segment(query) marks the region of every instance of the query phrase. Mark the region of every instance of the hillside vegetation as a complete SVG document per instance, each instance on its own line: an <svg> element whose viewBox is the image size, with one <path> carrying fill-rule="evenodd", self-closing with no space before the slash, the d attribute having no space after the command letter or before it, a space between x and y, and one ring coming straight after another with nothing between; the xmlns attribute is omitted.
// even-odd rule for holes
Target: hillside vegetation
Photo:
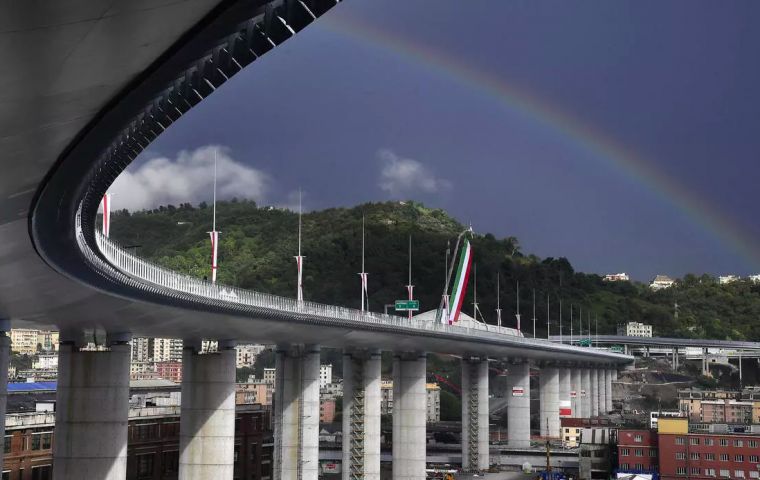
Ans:
<svg viewBox="0 0 760 480"><path fill-rule="evenodd" d="M619 321L639 321L653 324L657 336L760 340L760 285L742 281L720 286L713 277L688 275L671 288L652 293L646 285L633 282L607 283L599 275L576 272L566 258L541 258L523 253L516 237L496 238L490 234L476 234L473 240L474 260L477 265L478 302L487 322L495 323L497 271L501 277L501 303L505 325L515 326L515 285L519 281L523 331L532 334L533 291L536 297L537 336L546 336L547 298L549 294L552 335L558 333L559 297L562 301L563 334L570 333L570 305L574 306L573 334L578 335L578 308L583 307L583 333L587 336L590 313L592 329L597 321L599 334L613 333ZM445 250L466 227L441 210L428 208L416 202L385 202L311 212L303 214L302 252L305 258L304 290L307 300L359 308L362 214L366 220L366 269L369 273L370 309L376 311L406 295L409 235L413 241L412 280L422 311L437 308L443 291ZM298 214L272 207L260 208L251 201L230 201L217 204L217 227L220 233L218 282L288 296L295 297ZM174 270L201 278L209 276L211 209L203 203L196 207L187 204L134 213L122 211L112 213L111 236L125 246L135 248L138 254ZM465 301L465 312L472 315L472 277Z"/></svg>

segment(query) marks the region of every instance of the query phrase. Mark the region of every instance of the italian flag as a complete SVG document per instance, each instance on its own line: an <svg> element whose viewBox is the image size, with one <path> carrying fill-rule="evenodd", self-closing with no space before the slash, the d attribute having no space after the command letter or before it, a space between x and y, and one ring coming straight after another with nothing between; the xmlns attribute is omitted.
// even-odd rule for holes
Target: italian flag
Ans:
<svg viewBox="0 0 760 480"><path fill-rule="evenodd" d="M448 322L450 325L458 321L462 306L469 278L472 262L472 250L469 240L465 237L463 248L460 255L458 266L452 292L452 299Z"/></svg>

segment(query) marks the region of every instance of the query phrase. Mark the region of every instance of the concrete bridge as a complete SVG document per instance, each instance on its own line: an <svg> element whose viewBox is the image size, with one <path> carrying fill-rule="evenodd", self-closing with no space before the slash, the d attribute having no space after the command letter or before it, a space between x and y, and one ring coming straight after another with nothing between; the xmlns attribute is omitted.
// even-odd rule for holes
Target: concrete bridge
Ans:
<svg viewBox="0 0 760 480"><path fill-rule="evenodd" d="M0 81L0 275L0 329L6 333L11 325L60 329L61 333L54 455L55 479L125 478L128 409L129 341L133 335L184 339L179 475L181 479L232 478L234 423L234 344L239 341L278 344L275 407L275 479L316 479L318 466L319 348L344 348L344 478L379 478L380 350L394 351L393 474L398 479L425 477L425 373L427 352L453 353L463 357L463 465L474 471L488 467L488 359L509 360L509 440L516 449L529 444L529 366L540 367L542 432L547 436L559 435L559 401L572 399L575 410L586 417L611 409L610 386L619 367L631 361L629 356L522 337L506 329L461 327L418 322L203 283L160 268L132 255L100 235L95 227L96 212L103 194L127 165L170 125L241 70L310 24L338 3L333 0L189 0L182 2L147 0L107 6L93 0L84 0L71 5L8 2L0 10L0 44L4 45ZM5 334L0 337L0 419L4 418L9 340ZM218 339L218 352L201 353L202 339ZM85 339L98 339L103 349L84 350Z"/></svg>

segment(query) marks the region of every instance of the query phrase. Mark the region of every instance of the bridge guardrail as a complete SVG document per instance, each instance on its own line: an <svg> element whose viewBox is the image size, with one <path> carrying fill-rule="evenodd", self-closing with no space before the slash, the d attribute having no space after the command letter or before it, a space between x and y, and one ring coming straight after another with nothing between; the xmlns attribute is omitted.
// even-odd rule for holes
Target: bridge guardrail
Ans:
<svg viewBox="0 0 760 480"><path fill-rule="evenodd" d="M88 260L100 268L114 268L116 273L124 274L135 279L177 292L188 294L201 299L206 299L242 306L273 310L334 320L342 320L360 323L400 327L415 331L444 333L483 338L507 337L512 341L528 345L549 346L556 350L578 351L576 347L558 345L545 339L526 338L513 329L484 324L466 327L426 321L410 321L404 317L371 312L363 312L357 309L308 301L298 302L297 300L272 294L212 283L167 269L127 251L116 242L104 236L101 232L96 230L95 237L98 248L111 265L104 265L102 259L88 248L81 229L80 215L77 215L76 227L78 240L81 248Z"/></svg>

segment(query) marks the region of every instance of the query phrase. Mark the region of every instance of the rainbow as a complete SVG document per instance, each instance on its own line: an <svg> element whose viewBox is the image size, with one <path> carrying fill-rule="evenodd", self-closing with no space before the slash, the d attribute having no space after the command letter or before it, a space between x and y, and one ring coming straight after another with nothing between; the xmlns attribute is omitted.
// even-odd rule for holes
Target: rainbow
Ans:
<svg viewBox="0 0 760 480"><path fill-rule="evenodd" d="M595 160L626 178L640 185L665 204L682 213L693 224L721 243L730 247L732 252L748 262L747 268L760 268L760 241L731 219L731 214L721 211L701 197L656 168L654 164L639 157L633 152L619 144L604 133L581 120L543 101L527 90L520 88L489 72L476 68L449 54L400 35L396 32L391 33L340 11L340 15L325 16L320 24L332 31L362 42L371 47L393 53L416 66L421 66L448 77L469 89L487 96L501 104L504 108L522 114L558 135L575 147L592 154Z"/></svg>

